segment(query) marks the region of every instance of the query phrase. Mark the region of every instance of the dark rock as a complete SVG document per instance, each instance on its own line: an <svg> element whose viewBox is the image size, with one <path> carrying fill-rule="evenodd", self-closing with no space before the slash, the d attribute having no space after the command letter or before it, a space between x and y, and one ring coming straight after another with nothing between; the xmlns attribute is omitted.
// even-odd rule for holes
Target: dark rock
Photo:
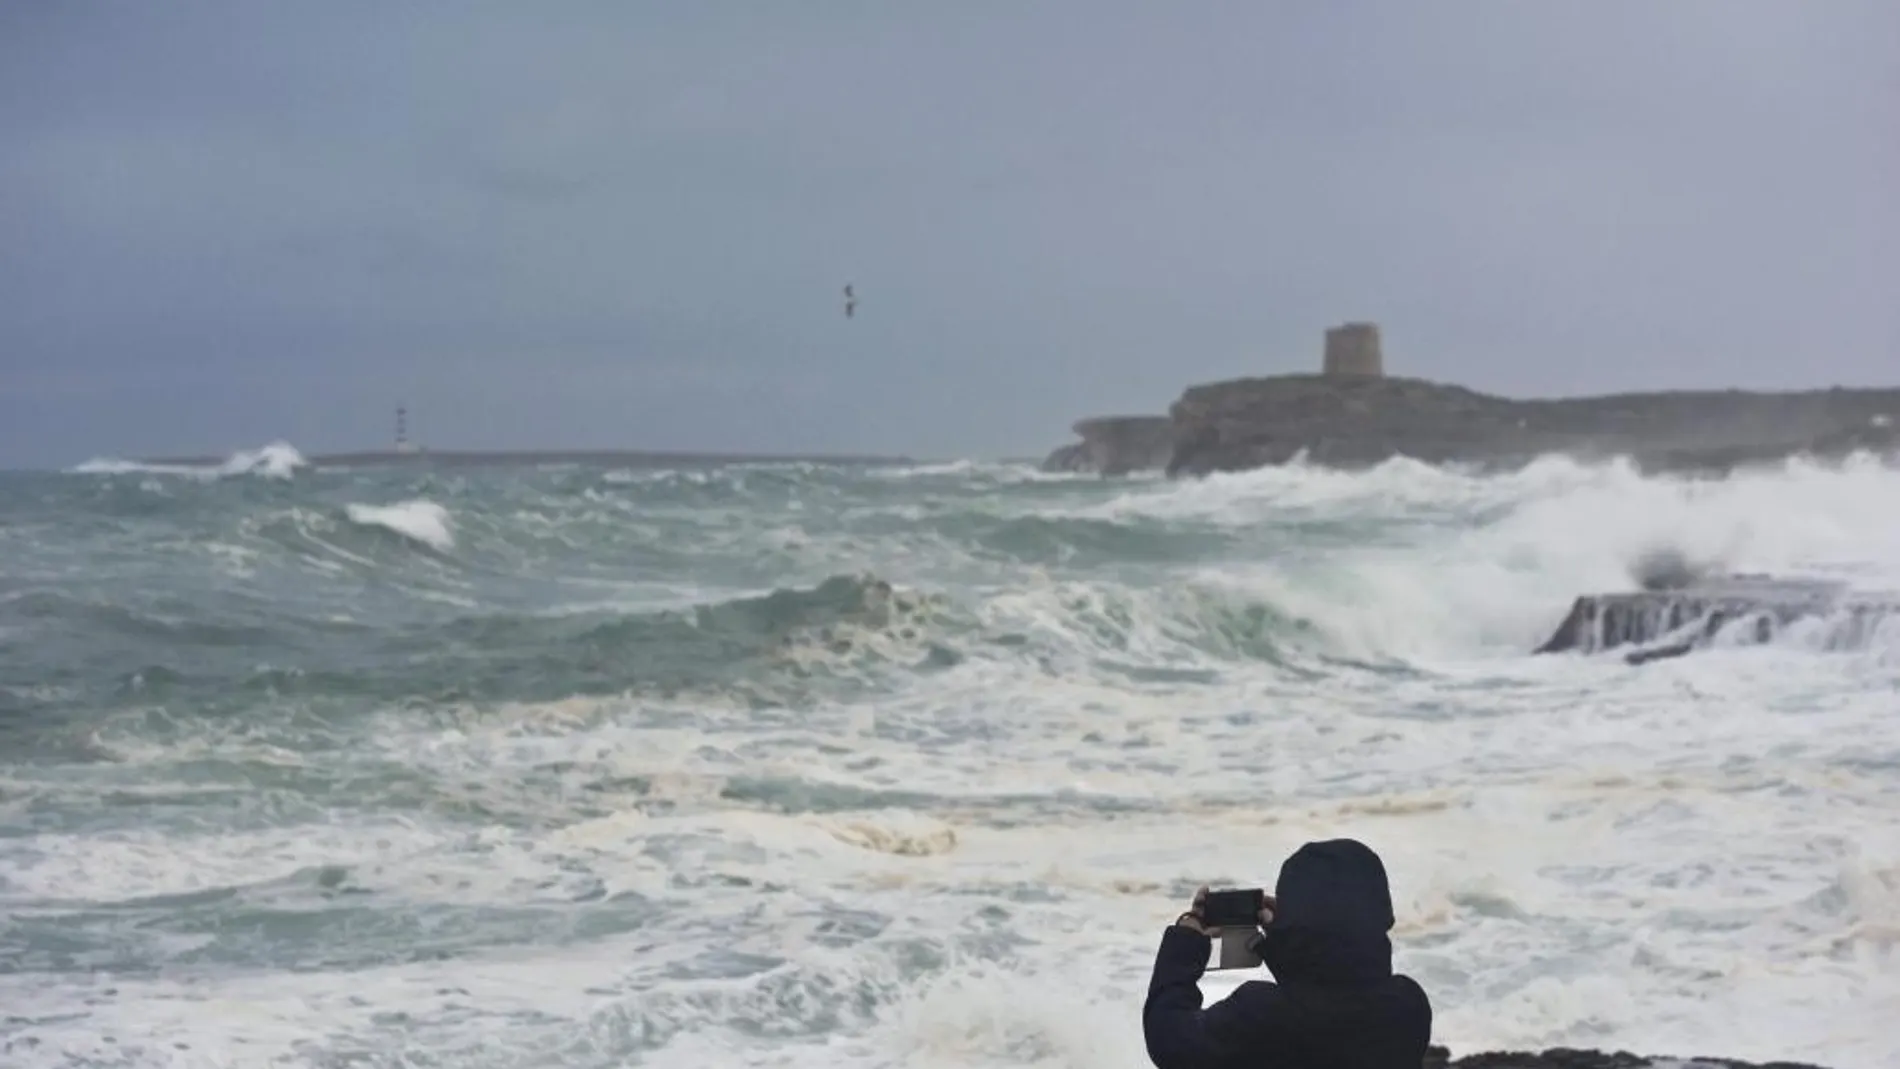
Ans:
<svg viewBox="0 0 1900 1069"><path fill-rule="evenodd" d="M1640 556L1632 565L1632 576L1643 590L1654 591L1682 589L1709 578L1716 571L1712 564L1693 561L1679 549L1665 546L1653 549Z"/></svg>
<svg viewBox="0 0 1900 1069"><path fill-rule="evenodd" d="M1094 471L1090 450L1085 443L1078 442L1059 447L1050 453L1040 465L1041 471L1055 473L1084 473Z"/></svg>
<svg viewBox="0 0 1900 1069"><path fill-rule="evenodd" d="M1860 646L1885 619L1900 615L1900 597L1849 593L1845 584L1821 580L1783 579L1749 575L1701 577L1690 569L1665 566L1646 577L1656 585L1642 591L1579 596L1550 638L1535 653L1569 652L1593 653L1629 646L1639 647L1624 656L1631 665L1682 655L1707 645L1726 628L1739 624L1738 637L1747 642L1764 643L1795 620L1829 615L1839 622L1831 636L1833 646Z"/></svg>
<svg viewBox="0 0 1900 1069"><path fill-rule="evenodd" d="M1170 418L1158 416L1121 416L1080 420L1071 428L1083 441L1056 449L1043 463L1042 470L1057 472L1086 472L1118 476L1136 471L1163 470L1168 464L1174 450L1174 426Z"/></svg>
<svg viewBox="0 0 1900 1069"><path fill-rule="evenodd" d="M1587 1049L1553 1048L1538 1052L1516 1051L1483 1052L1452 1059L1446 1047L1430 1047L1421 1069L1826 1069L1813 1064L1782 1061L1754 1063L1719 1057L1670 1055L1644 1056L1622 1051L1608 1052Z"/></svg>

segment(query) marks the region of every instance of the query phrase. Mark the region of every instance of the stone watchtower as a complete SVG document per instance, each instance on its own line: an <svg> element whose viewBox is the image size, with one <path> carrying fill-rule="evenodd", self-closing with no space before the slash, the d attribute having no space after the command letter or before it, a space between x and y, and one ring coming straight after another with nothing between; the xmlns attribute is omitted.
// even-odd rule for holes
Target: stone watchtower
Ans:
<svg viewBox="0 0 1900 1069"><path fill-rule="evenodd" d="M1325 333L1323 364L1323 374L1330 377L1382 377L1384 373L1379 329L1376 324L1365 322L1354 322L1327 329Z"/></svg>

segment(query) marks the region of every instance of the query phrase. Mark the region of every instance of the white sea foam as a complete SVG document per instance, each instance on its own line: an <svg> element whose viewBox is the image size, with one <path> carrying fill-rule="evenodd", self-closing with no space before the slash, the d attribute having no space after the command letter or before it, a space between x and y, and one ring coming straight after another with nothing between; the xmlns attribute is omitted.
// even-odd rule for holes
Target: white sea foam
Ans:
<svg viewBox="0 0 1900 1069"><path fill-rule="evenodd" d="M352 523L368 526L381 527L442 552L453 550L455 544L449 512L442 506L429 500L415 499L390 505L348 504L344 512Z"/></svg>
<svg viewBox="0 0 1900 1069"><path fill-rule="evenodd" d="M83 474L117 474L138 473L180 475L211 479L243 475L256 475L274 478L290 478L298 469L308 467L308 462L294 446L280 439L255 450L244 450L234 453L221 463L200 465L153 464L114 458L96 458L77 465L72 471Z"/></svg>
<svg viewBox="0 0 1900 1069"><path fill-rule="evenodd" d="M284 826L40 836L0 852L0 906L31 911L260 883L339 865L366 910L546 909L581 924L639 907L643 920L590 937L523 940L436 960L426 954L340 969L180 968L101 980L0 976L24 1066L270 1064L569 1066L1143 1067L1139 1002L1159 930L1199 882L1270 881L1280 856L1307 839L1351 834L1381 850L1395 885L1398 965L1422 980L1437 1005L1437 1039L1460 1051L1559 1044L1816 1061L1845 1069L1900 1063L1900 755L1894 732L1900 641L1891 631L1860 649L1821 653L1798 635L1764 648L1723 649L1633 669L1612 658L1526 657L1577 592L1629 586L1632 560L1659 544L1733 568L1843 576L1871 590L1900 585L1900 474L1872 463L1797 465L1715 481L1645 478L1625 466L1547 462L1489 479L1398 463L1356 475L1289 469L1064 497L1038 506L1045 517L1193 525L1262 541L1260 554L1170 569L1170 583L1023 567L1006 582L946 591L995 642L891 691L782 711L708 699L575 698L469 711L451 730L394 708L376 717L348 760L402 767L436 793L432 813L378 821L350 811ZM351 516L443 549L420 502ZM880 575L910 586L904 554L942 551L934 535L867 545ZM1379 535L1359 543L1283 537L1288 529L1383 516ZM190 765L201 755L157 747L120 753L120 763ZM1267 605L1311 625L1294 637L1248 619ZM827 566L845 535L811 535L811 560ZM778 513L753 519L761 532L790 523ZM1278 643L1255 650L1247 625Z"/></svg>

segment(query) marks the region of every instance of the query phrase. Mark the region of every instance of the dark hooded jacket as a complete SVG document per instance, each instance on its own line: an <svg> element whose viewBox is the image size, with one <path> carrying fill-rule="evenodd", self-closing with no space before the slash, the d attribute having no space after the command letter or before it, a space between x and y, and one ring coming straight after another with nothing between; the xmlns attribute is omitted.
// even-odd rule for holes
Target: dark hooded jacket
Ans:
<svg viewBox="0 0 1900 1069"><path fill-rule="evenodd" d="M1392 972L1389 930L1395 922L1387 877L1378 854L1355 840L1308 842L1283 863L1276 888L1277 910L1256 948L1276 981L1250 980L1206 1010L1198 986L1210 956L1211 938L1185 926L1172 926L1163 934L1142 1016L1147 1052L1156 1069L1419 1069L1428 1048L1432 1018L1429 1000L1416 981Z"/></svg>

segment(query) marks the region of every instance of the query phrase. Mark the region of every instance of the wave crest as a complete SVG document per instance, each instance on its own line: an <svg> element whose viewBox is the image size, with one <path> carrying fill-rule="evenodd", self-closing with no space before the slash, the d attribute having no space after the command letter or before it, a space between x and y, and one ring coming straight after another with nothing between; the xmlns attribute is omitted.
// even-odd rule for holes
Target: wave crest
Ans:
<svg viewBox="0 0 1900 1069"><path fill-rule="evenodd" d="M76 474L151 474L174 475L211 479L248 475L285 479L292 477L296 471L310 466L304 456L288 442L279 439L257 449L236 451L219 464L150 463L107 457L90 459L70 469Z"/></svg>
<svg viewBox="0 0 1900 1069"><path fill-rule="evenodd" d="M351 522L359 525L384 529L443 553L451 552L455 543L448 510L433 501L422 499L414 499L382 506L354 503L345 505L345 514Z"/></svg>

